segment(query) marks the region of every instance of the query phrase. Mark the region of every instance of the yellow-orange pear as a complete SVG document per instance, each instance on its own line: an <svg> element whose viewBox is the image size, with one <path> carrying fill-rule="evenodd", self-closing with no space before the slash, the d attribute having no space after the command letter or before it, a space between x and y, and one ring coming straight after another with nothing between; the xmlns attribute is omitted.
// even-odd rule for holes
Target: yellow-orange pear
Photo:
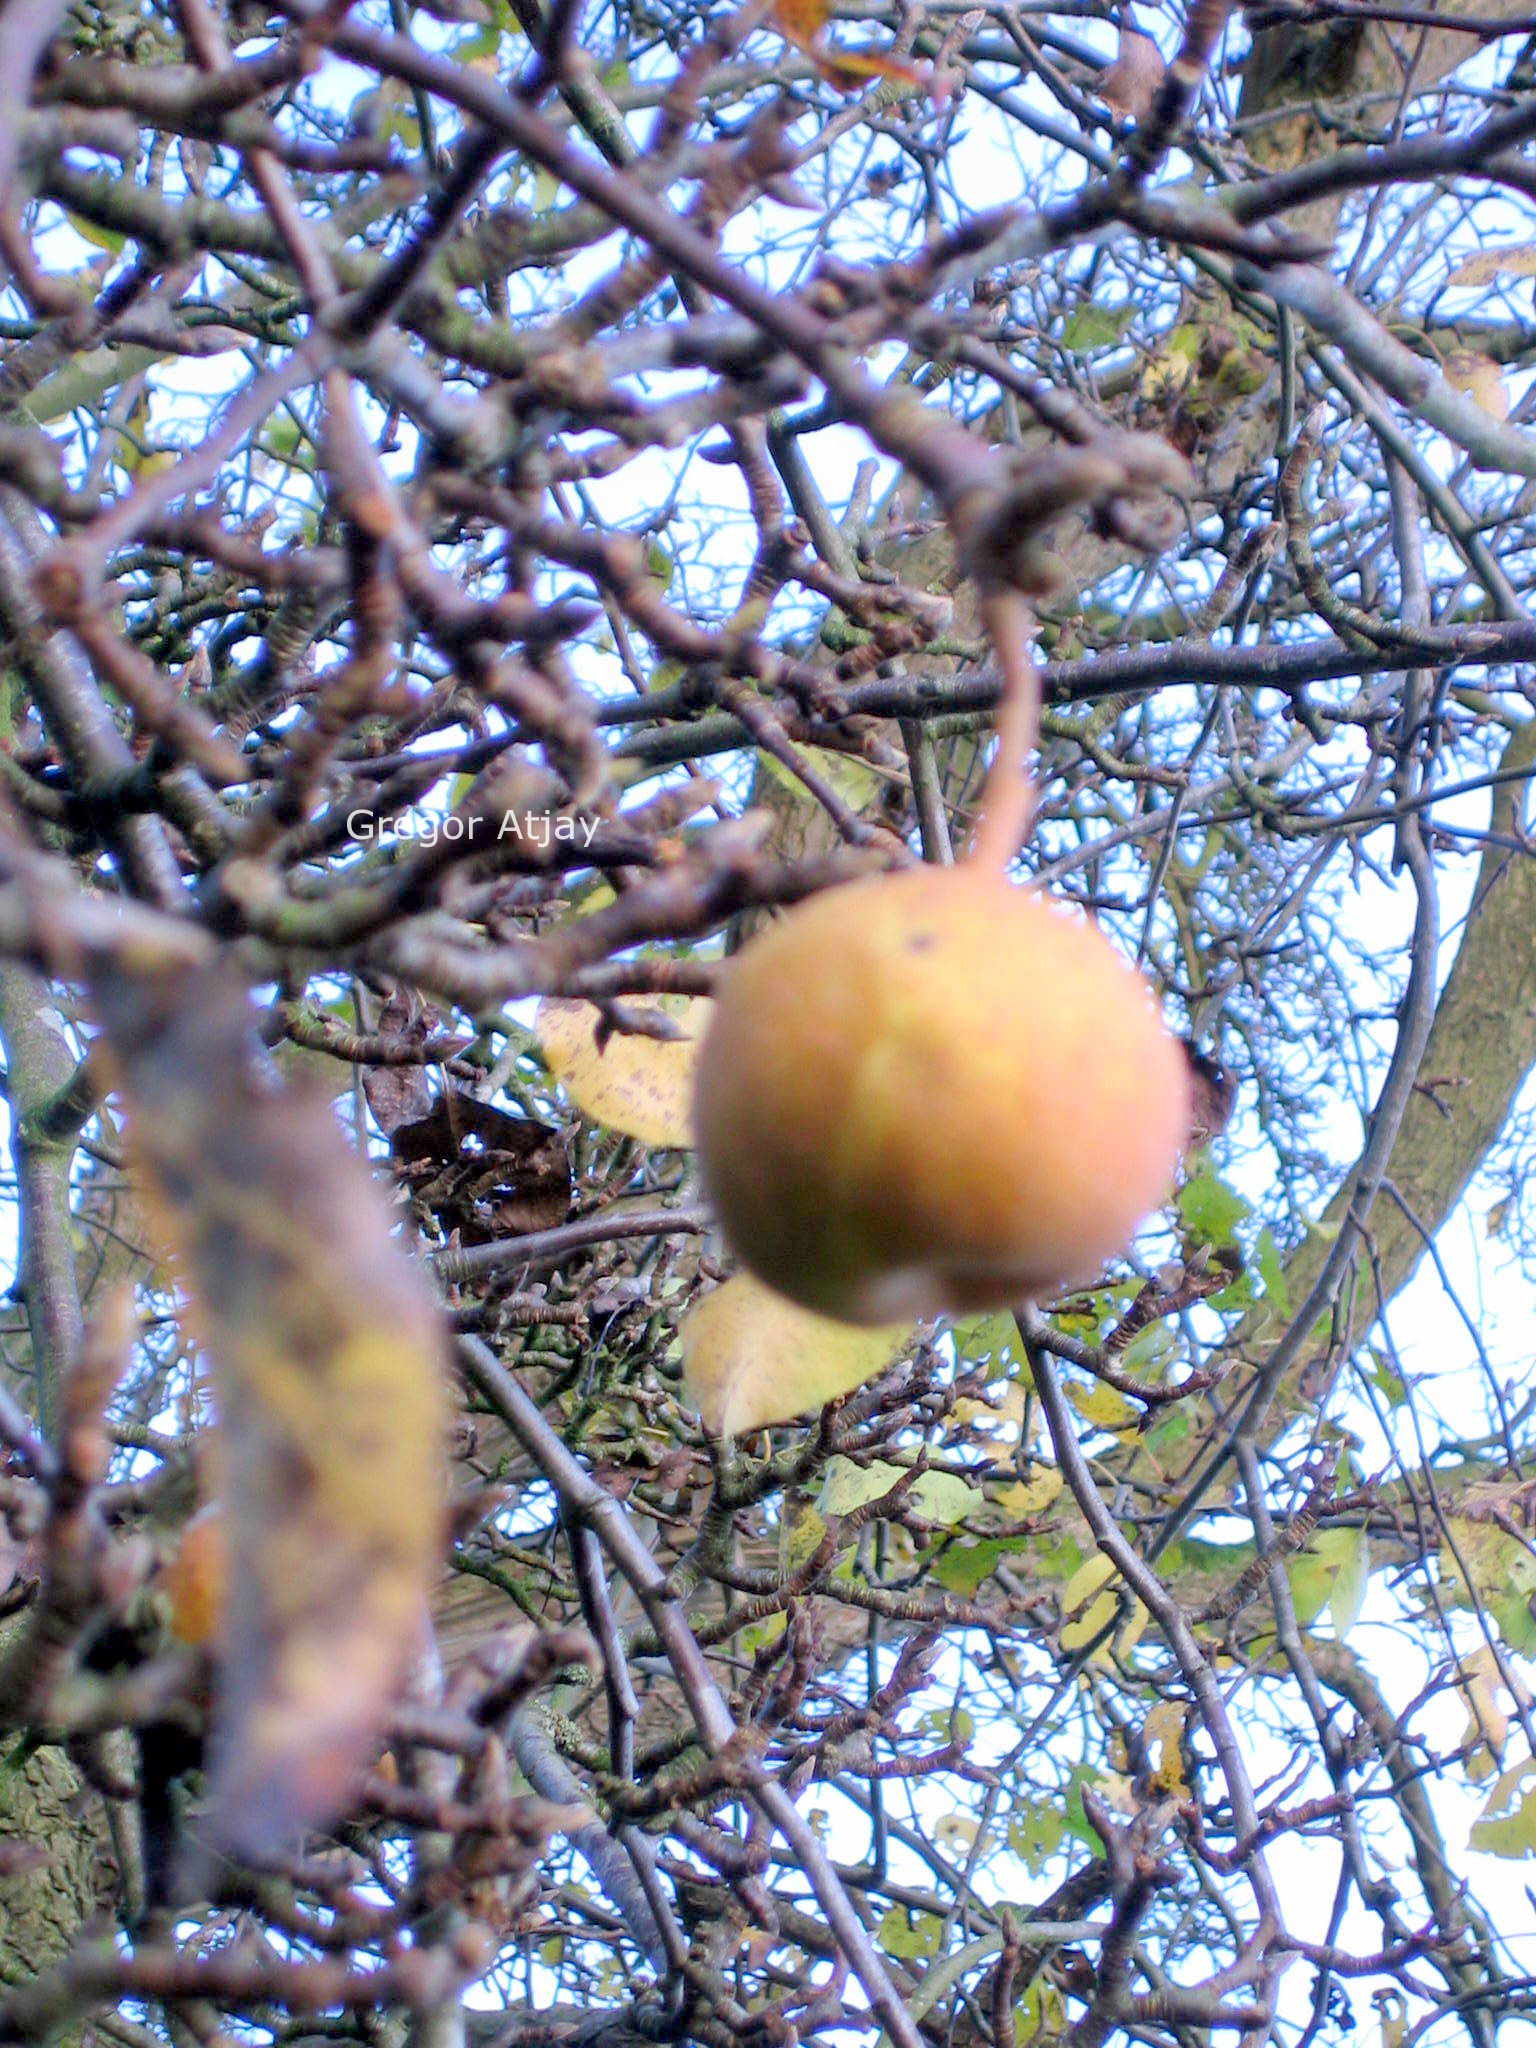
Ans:
<svg viewBox="0 0 1536 2048"><path fill-rule="evenodd" d="M1162 1024L1148 988L1097 929L983 867L921 868L842 886L799 905L728 964L698 1063L694 1126L702 1175L727 1236L745 1264L774 1289L823 1314L866 1325L1005 1306L1093 1276L1167 1193L1189 1125L1186 1057Z"/></svg>

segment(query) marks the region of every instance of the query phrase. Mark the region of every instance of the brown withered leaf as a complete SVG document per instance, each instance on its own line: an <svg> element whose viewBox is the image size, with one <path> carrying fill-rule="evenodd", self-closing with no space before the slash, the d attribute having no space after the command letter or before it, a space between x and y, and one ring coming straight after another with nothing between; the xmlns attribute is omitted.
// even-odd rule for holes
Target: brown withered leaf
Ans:
<svg viewBox="0 0 1536 2048"><path fill-rule="evenodd" d="M829 7L826 0L775 0L770 13L772 21L784 38L795 47L804 50L809 49L825 31L829 20Z"/></svg>
<svg viewBox="0 0 1536 2048"><path fill-rule="evenodd" d="M911 61L876 50L850 50L826 47L808 51L823 79L839 91L856 91L873 78L887 78L916 86L924 83L927 73Z"/></svg>
<svg viewBox="0 0 1536 2048"><path fill-rule="evenodd" d="M917 85L925 81L926 71L910 61L873 50L843 50L830 47L825 40L830 13L828 0L775 0L771 10L771 21L788 42L812 60L821 76L838 90L853 91L875 77L885 77Z"/></svg>
<svg viewBox="0 0 1536 2048"><path fill-rule="evenodd" d="M1484 286L1500 275L1528 276L1536 275L1536 243L1505 244L1481 251L1458 264L1448 273L1444 283L1451 287Z"/></svg>
<svg viewBox="0 0 1536 2048"><path fill-rule="evenodd" d="M429 1114L432 1102L432 1088L426 1071L421 1064L391 1064L365 1067L362 1074L363 1093L378 1129L388 1137L402 1124ZM377 1026L377 1035L419 1045L434 1034L441 1023L440 1014L411 990L398 984L381 1008Z"/></svg>
<svg viewBox="0 0 1536 2048"><path fill-rule="evenodd" d="M222 1466L229 1583L222 1614L205 1839L209 1847L259 1859L344 1810L372 1753L418 1634L438 1565L443 1525L444 1329L426 1278L394 1238L391 1208L324 1101L297 1087L268 1081L246 992L218 966L128 967L103 958L92 963L91 991L128 1113L131 1144L188 1298L188 1321L209 1358L224 1444Z"/></svg>
<svg viewBox="0 0 1536 2048"><path fill-rule="evenodd" d="M1166 64L1155 41L1127 23L1121 27L1117 57L1100 75L1096 87L1097 94L1121 117L1139 122L1145 120L1156 99L1166 73Z"/></svg>
<svg viewBox="0 0 1536 2048"><path fill-rule="evenodd" d="M1211 1055L1182 1040L1182 1045L1189 1068L1191 1099L1190 1133L1185 1150L1192 1151L1221 1135L1230 1123L1236 1105L1237 1079Z"/></svg>
<svg viewBox="0 0 1536 2048"><path fill-rule="evenodd" d="M573 1196L569 1159L559 1133L535 1119L514 1116L453 1088L439 1096L426 1115L397 1127L390 1147L402 1176L417 1201L435 1215L446 1230L457 1230L462 1245L480 1244L553 1227L567 1218Z"/></svg>

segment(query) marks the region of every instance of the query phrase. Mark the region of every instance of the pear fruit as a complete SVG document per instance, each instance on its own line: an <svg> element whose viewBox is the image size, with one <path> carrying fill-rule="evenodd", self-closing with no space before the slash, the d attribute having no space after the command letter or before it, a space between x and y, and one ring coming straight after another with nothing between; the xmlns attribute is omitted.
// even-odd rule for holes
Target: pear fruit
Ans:
<svg viewBox="0 0 1536 2048"><path fill-rule="evenodd" d="M701 1174L727 1237L746 1266L771 1287L817 1313L865 1325L1007 1306L1094 1276L1168 1192L1190 1123L1188 1065L1142 981L1098 930L981 865L916 869L841 886L800 904L728 962L696 1069L694 1124Z"/></svg>

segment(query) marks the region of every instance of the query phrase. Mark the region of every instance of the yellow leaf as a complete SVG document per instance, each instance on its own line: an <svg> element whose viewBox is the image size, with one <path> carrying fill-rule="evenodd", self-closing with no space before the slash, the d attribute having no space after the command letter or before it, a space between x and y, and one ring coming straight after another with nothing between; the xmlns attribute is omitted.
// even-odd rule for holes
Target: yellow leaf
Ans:
<svg viewBox="0 0 1536 2048"><path fill-rule="evenodd" d="M993 1391L1000 1397L992 1401L963 1396L955 1402L951 1412L953 1421L959 1425L979 1425L988 1432L995 1427L1013 1431L1012 1436L1002 1435L990 1439L988 1444L998 1465L1011 1465L1016 1455L1026 1416L1027 1398L1023 1387L1015 1382L1004 1382Z"/></svg>
<svg viewBox="0 0 1536 2048"><path fill-rule="evenodd" d="M1095 1552L1071 1575L1062 1591L1062 1611L1065 1618L1059 1639L1061 1649L1068 1654L1087 1645L1112 1623L1119 1606L1118 1574L1114 1565L1102 1552ZM1139 1601L1132 1603L1131 1611L1113 1642L1102 1645L1095 1661L1107 1661L1112 1653L1124 1656L1143 1632L1148 1615Z"/></svg>
<svg viewBox="0 0 1536 2048"><path fill-rule="evenodd" d="M1062 1611L1066 1619L1060 1633L1060 1647L1069 1653L1090 1641L1112 1620L1116 1610L1116 1595L1107 1588L1117 1575L1112 1562L1100 1552L1094 1552L1071 1576L1062 1592Z"/></svg>
<svg viewBox="0 0 1536 2048"><path fill-rule="evenodd" d="M1457 265L1446 278L1447 286L1460 287L1485 285L1500 274L1523 276L1536 275L1536 243L1508 245L1480 252Z"/></svg>
<svg viewBox="0 0 1536 2048"><path fill-rule="evenodd" d="M1510 408L1509 397L1500 366L1492 357L1472 349L1458 349L1448 353L1444 360L1443 375L1453 387L1466 393L1484 410L1498 420L1507 419Z"/></svg>
<svg viewBox="0 0 1536 2048"><path fill-rule="evenodd" d="M1148 1619L1148 1611L1139 1600L1133 1600L1127 1617L1113 1643L1105 1646L1099 1653L1098 1661L1107 1664L1116 1658L1124 1660L1144 1632Z"/></svg>
<svg viewBox="0 0 1536 2048"><path fill-rule="evenodd" d="M1094 1788L1112 1811L1128 1816L1137 1813L1137 1803L1133 1786L1128 1776L1117 1772L1109 1772L1098 1777L1094 1782Z"/></svg>
<svg viewBox="0 0 1536 2048"><path fill-rule="evenodd" d="M1116 1578L1116 1570L1110 1559L1101 1552L1095 1551L1072 1573L1063 1590L1062 1597L1063 1612L1070 1616L1085 1602Z"/></svg>
<svg viewBox="0 0 1536 2048"><path fill-rule="evenodd" d="M1406 2000L1400 1992L1389 1988L1373 1992L1372 2001L1378 2007L1381 2048L1400 2048L1406 2036L1409 2010Z"/></svg>
<svg viewBox="0 0 1536 2048"><path fill-rule="evenodd" d="M1492 1646L1485 1644L1459 1663L1461 1687L1468 1704L1469 1718L1462 1744L1470 1751L1466 1774L1474 1781L1486 1779L1502 1763L1510 1719L1500 1700L1509 1689ZM1511 1660L1505 1658L1505 1667L1517 1689L1517 1704L1528 1709L1536 1702L1523 1684Z"/></svg>
<svg viewBox="0 0 1536 2048"><path fill-rule="evenodd" d="M957 1850L968 1852L975 1843L980 1830L977 1819L955 1812L938 1817L934 1831L936 1844L942 1852L953 1853Z"/></svg>
<svg viewBox="0 0 1536 2048"><path fill-rule="evenodd" d="M998 1488L991 1498L1010 1518L1021 1519L1044 1511L1061 1493L1064 1481L1058 1467L1038 1461L1029 1478Z"/></svg>
<svg viewBox="0 0 1536 2048"><path fill-rule="evenodd" d="M800 1569L815 1553L826 1535L827 1523L814 1504L801 1496L786 1497L780 1516L778 1553L780 1571L787 1576Z"/></svg>
<svg viewBox="0 0 1536 2048"><path fill-rule="evenodd" d="M1022 1430L1024 1426L1028 1410L1028 1395L1024 1386L1017 1381L1006 1381L998 1390L998 1398L995 1404L998 1413Z"/></svg>
<svg viewBox="0 0 1536 2048"><path fill-rule="evenodd" d="M852 1326L813 1314L773 1292L746 1273L735 1276L691 1306L680 1325L687 1395L709 1428L735 1436L809 1411L873 1378L896 1358L910 1334L911 1325L873 1329Z"/></svg>
<svg viewBox="0 0 1536 2048"><path fill-rule="evenodd" d="M1162 347L1148 356L1141 379L1143 397L1150 403L1168 402L1187 386L1193 374L1198 343L1198 335L1192 343L1188 337L1194 330L1187 325L1176 328Z"/></svg>
<svg viewBox="0 0 1536 2048"><path fill-rule="evenodd" d="M576 1107L594 1120L654 1146L685 1147L692 1145L691 1115L692 1083L698 1043L713 1005L705 998L644 994L624 998L626 1009L666 1016L686 1034L681 1039L669 1040L613 1031L599 1049L597 1035L600 1013L593 1005L563 998L544 998L539 1007L534 1028L546 1063Z"/></svg>
<svg viewBox="0 0 1536 2048"><path fill-rule="evenodd" d="M1190 1788L1184 1771L1182 1742L1190 1711L1187 1705L1166 1699L1157 1703L1147 1715L1142 1728L1143 1740L1149 1754L1151 1788L1157 1793L1168 1794L1184 1799L1190 1797Z"/></svg>
<svg viewBox="0 0 1536 2048"><path fill-rule="evenodd" d="M1140 1420L1140 1411L1115 1389L1101 1382L1095 1382L1091 1389L1069 1384L1066 1390L1072 1406L1085 1420L1102 1430L1117 1431L1136 1426Z"/></svg>

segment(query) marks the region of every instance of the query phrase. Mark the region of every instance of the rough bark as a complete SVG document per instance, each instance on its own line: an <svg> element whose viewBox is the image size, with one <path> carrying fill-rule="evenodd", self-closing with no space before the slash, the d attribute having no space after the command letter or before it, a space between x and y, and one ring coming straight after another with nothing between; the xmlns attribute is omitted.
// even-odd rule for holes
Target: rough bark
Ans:
<svg viewBox="0 0 1536 2048"><path fill-rule="evenodd" d="M18 1289L27 1314L28 1340L14 1360L19 1393L49 1432L58 1414L58 1387L78 1348L83 1318L75 1259L70 1177L79 1120L69 1096L77 1065L70 1045L50 1017L54 998L42 978L15 963L0 964L0 1039L5 1055L19 1211ZM100 1806L62 1751L50 1745L32 1750L14 1741L0 1768L0 1976L8 1983L26 1980L69 1948L101 1901L107 1872L101 1856ZM14 1844L15 1868L5 1865Z"/></svg>
<svg viewBox="0 0 1536 2048"><path fill-rule="evenodd" d="M0 1979L9 1984L24 1982L67 1951L98 1904L101 1873L98 1867L99 1845L86 1805L95 1795L84 1793L77 1775L60 1749L47 1747L18 1758L13 1753L0 1768L0 1858L15 1855L16 1869L0 1869Z"/></svg>
<svg viewBox="0 0 1536 2048"><path fill-rule="evenodd" d="M1514 779L1495 788L1489 834L1456 957L1440 996L1418 1081L1391 1153L1385 1180L1370 1213L1365 1240L1340 1293L1340 1318L1332 1344L1340 1356L1409 1281L1504 1127L1536 1056L1536 861L1523 848L1530 784ZM1353 1198L1357 1178L1352 1171L1333 1196L1316 1231L1300 1246L1287 1266L1288 1292L1298 1302L1312 1289ZM1536 720L1514 730L1499 761L1500 774L1529 773L1536 764ZM1246 1322L1235 1341L1246 1354L1258 1358L1278 1334L1274 1319L1260 1312Z"/></svg>

